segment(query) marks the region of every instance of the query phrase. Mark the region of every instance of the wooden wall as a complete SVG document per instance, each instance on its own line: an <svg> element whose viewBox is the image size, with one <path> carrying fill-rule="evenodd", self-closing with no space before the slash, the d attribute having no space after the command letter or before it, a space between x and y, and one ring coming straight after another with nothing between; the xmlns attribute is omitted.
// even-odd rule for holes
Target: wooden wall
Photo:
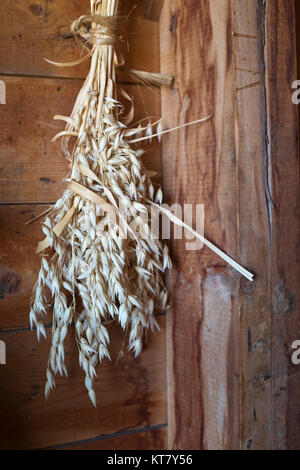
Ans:
<svg viewBox="0 0 300 470"><path fill-rule="evenodd" d="M124 449L281 449L300 449L300 367L291 363L291 343L300 337L299 284L299 169L297 107L291 103L291 83L297 79L294 0L122 0L124 15L137 5L126 27L130 44L127 62L129 66L154 71L161 70L175 75L175 87L171 90L153 91L133 83L130 78L120 74L118 79L134 97L138 112L136 118L162 114L169 128L214 113L210 122L163 137L162 165L163 183L167 203L205 204L205 235L257 275L254 284L244 280L206 248L196 252L184 250L184 241L171 241L174 270L168 281L173 298L173 307L166 317L167 354L165 359L165 316L159 316L162 332L150 337L144 352L136 362L129 354L117 365L107 362L102 367L96 387L98 407L95 411L87 398L72 336L68 339L68 360L69 380L59 379L56 391L44 403L43 388L49 341L38 343L28 324L29 297L39 266L39 258L33 253L41 235L39 223L25 226L26 222L61 194L68 169L58 147L51 144L51 137L62 127L51 119L53 114L69 114L86 72L86 65L65 69L52 67L41 58L65 61L74 59L81 53L69 33L69 22L88 10L88 1L64 0L2 0L0 7L0 78L6 85L6 105L1 104L0 183L0 306L0 338L7 344L7 365L0 365L0 388L1 448ZM160 147L154 143L146 149L146 166L161 171ZM115 358L120 348L118 330L112 332Z"/></svg>
<svg viewBox="0 0 300 470"><path fill-rule="evenodd" d="M300 449L300 367L291 363L291 343L300 338L299 273L299 174L297 108L291 101L292 82L297 79L295 40L294 0L165 0L160 22L160 46L161 70L175 75L175 89L162 91L162 113L167 125L173 126L214 114L210 121L197 127L184 128L175 135L166 136L163 141L163 165L164 187L168 203L205 204L205 233L208 238L257 275L253 284L239 276L208 249L186 252L182 240L172 240L171 246L176 268L169 282L173 298L173 309L167 316L167 354L169 447L180 449Z"/></svg>
<svg viewBox="0 0 300 470"><path fill-rule="evenodd" d="M112 327L113 361L104 363L100 369L96 389L98 408L94 410L86 393L83 374L78 365L78 356L71 332L68 339L67 352L68 379L58 379L57 388L45 404L44 397L44 384L49 344L49 339L38 344L35 332L30 331L28 318L30 294L36 278L40 261L35 252L36 245L42 236L39 222L29 225L24 224L42 210L44 205L54 202L64 189L68 169L59 147L52 144L50 139L63 127L52 119L54 114L69 114L87 71L87 65L70 68L57 68L45 62L43 57L59 61L75 60L82 52L69 33L70 21L89 11L89 0L65 0L2 0L0 4L0 78L6 85L6 104L0 104L0 246L0 339L5 341L7 349L7 365L0 365L0 448L27 449L54 447L74 449L160 449L166 446L165 353L164 315L159 317L162 332L149 336L143 355L135 361L130 353L115 366L115 360L121 345L120 331ZM159 2L139 2L126 26L130 48L127 57L127 64L132 67L153 71L159 71L158 28ZM136 120L146 116L160 116L160 93L133 83L129 77L120 76L119 79L134 98L137 111ZM160 171L160 147L156 144L147 147L145 161L149 168ZM122 2L122 14L126 15L137 2L127 0ZM50 317L46 331L51 336Z"/></svg>

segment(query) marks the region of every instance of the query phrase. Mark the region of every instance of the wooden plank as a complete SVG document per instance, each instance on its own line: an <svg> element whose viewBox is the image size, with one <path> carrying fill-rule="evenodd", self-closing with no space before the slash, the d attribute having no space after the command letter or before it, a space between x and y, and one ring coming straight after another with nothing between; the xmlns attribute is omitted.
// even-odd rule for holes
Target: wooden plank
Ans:
<svg viewBox="0 0 300 470"><path fill-rule="evenodd" d="M296 38L296 48L297 68L297 79L299 79L300 75L300 3L296 1L294 3L295 13L295 18ZM298 135L300 135L300 126L299 111L298 114Z"/></svg>
<svg viewBox="0 0 300 470"><path fill-rule="evenodd" d="M0 207L0 218L1 222L0 235L0 243L3 248L0 254L0 295L1 315L0 328L5 329L29 327L29 306L32 289L36 281L40 266L40 256L35 254L37 243L43 238L41 229L38 221L30 225L26 225L26 222L31 219L37 214L42 212L46 208L33 205L18 205L14 206L4 205Z"/></svg>
<svg viewBox="0 0 300 470"><path fill-rule="evenodd" d="M297 72L295 39L295 14L293 1L280 0L276 2L266 2L266 37L270 38L267 44L267 98L269 114L270 146L269 150L271 159L270 174L270 181L275 208L272 212L272 268L273 352L272 356L273 376L273 415L272 448L277 449L286 449L295 450L300 448L300 424L299 420L300 410L299 398L300 394L300 367L292 364L291 357L292 352L291 347L292 343L300 338L300 310L299 287L300 273L299 256L299 159L297 121L297 107L291 102L291 85L299 76Z"/></svg>
<svg viewBox="0 0 300 470"><path fill-rule="evenodd" d="M157 450L166 449L167 441L167 427L160 427L158 428L141 432L135 432L130 434L113 437L99 438L94 440L62 446L53 449L56 450L118 450L116 451L125 450Z"/></svg>
<svg viewBox="0 0 300 470"><path fill-rule="evenodd" d="M162 71L175 74L175 90L162 90L162 115L170 127L215 113L214 119L203 125L188 128L164 139L163 148L163 166L164 188L168 203L205 204L205 232L210 239L235 258L238 254L237 219L236 215L237 195L236 166L235 155L233 70L231 13L228 2L214 0L197 2L193 1L164 1L160 25ZM240 278L209 250L205 248L199 251L185 251L184 241L173 240L170 244L176 270L171 281L173 309L167 320L169 447L177 449L209 449L233 448L238 446L238 421L239 407L236 392L239 382L239 368L236 330L238 326L237 292Z"/></svg>
<svg viewBox="0 0 300 470"><path fill-rule="evenodd" d="M77 94L82 84L82 80L42 78L10 77L0 76L6 85L6 104L0 107L0 132L3 137L0 146L0 203L27 203L54 202L60 195L66 187L65 179L68 175L68 166L66 160L61 153L59 141L55 145L50 141L54 135L64 128L61 122L52 119L55 114L70 115ZM160 116L160 95L159 91L139 85L124 85L124 89L133 96L135 107L135 121L148 116ZM157 141L150 145L144 145L146 152L144 159L145 164L156 171L160 171L160 147Z"/></svg>
<svg viewBox="0 0 300 470"><path fill-rule="evenodd" d="M60 144L54 145L51 141L52 137L64 127L60 121L53 121L53 115L58 114L70 115L75 98L82 85L81 80L65 80L17 77L1 77L6 85L6 104L0 108L1 118L1 134L4 138L1 142L0 158L1 172L1 188L0 197L1 203L32 202L54 202L67 185L64 181L68 173L68 165L60 150Z"/></svg>
<svg viewBox="0 0 300 470"><path fill-rule="evenodd" d="M162 90L162 114L169 126L187 122L214 113L214 118L203 126L187 128L163 140L163 171L165 192L169 203L205 203L205 232L207 237L258 275L254 284L240 278L206 249L196 252L186 252L182 241L172 240L171 247L177 270L169 282L173 297L173 311L167 320L169 447L179 449L220 449L233 448L252 449L297 448L299 444L297 397L299 393L298 371L290 362L289 350L299 322L297 287L299 280L299 267L297 260L298 221L299 173L296 112L291 103L289 81L295 80L294 13L292 2L269 2L249 0L195 2L165 1L160 23L162 71L176 74L175 90ZM275 202L273 210L269 193L270 189Z"/></svg>
<svg viewBox="0 0 300 470"><path fill-rule="evenodd" d="M150 19L153 21L157 21L159 20L163 4L163 0L142 0L141 5L142 3L142 10L145 17L145 18Z"/></svg>
<svg viewBox="0 0 300 470"><path fill-rule="evenodd" d="M233 5L236 109L234 123L236 130L236 149L238 196L237 214L239 221L239 255L241 262L250 266L257 276L254 285L241 278L240 287L240 316L241 378L240 401L241 411L240 436L242 449L271 449L272 423L272 363L271 340L272 339L270 297L271 268L270 225L270 207L268 199L268 178L265 170L267 161L266 114L265 92L264 23L265 17L264 2L252 0L236 0Z"/></svg>
<svg viewBox="0 0 300 470"><path fill-rule="evenodd" d="M9 74L40 75L70 77L84 77L87 70L87 64L72 67L60 68L52 66L42 59L45 57L60 62L67 62L77 59L83 47L76 43L70 32L70 27L72 20L88 12L89 7L89 0L80 1L74 0L69 1L65 0L58 2L50 2L43 0L36 3L31 0L20 1L16 0L2 0L0 8L1 25L0 42L0 72Z"/></svg>
<svg viewBox="0 0 300 470"><path fill-rule="evenodd" d="M151 8L146 8L142 2L133 0L120 1L120 16L125 18L125 22L123 28L126 40L123 44L119 44L117 50L124 58L126 67L153 72L159 72L160 68L159 55L159 26L158 22L159 14L159 0L155 0ZM130 79L128 75L124 76L120 73L119 80Z"/></svg>
<svg viewBox="0 0 300 470"><path fill-rule="evenodd" d="M0 393L1 397L0 414L2 424L0 434L0 445L2 449L29 449L45 447L92 438L104 434L108 434L138 428L160 425L166 422L165 407L165 374L164 317L158 317L162 331L148 336L147 344L141 356L136 360L130 352L115 366L116 357L121 348L123 335L122 331L115 326L110 326L112 362L105 361L99 369L95 387L97 398L97 409L90 404L84 385L84 375L78 365L78 354L71 329L66 341L67 363L69 378L57 378L57 387L45 403L43 390L49 345L49 339L38 344L34 332L26 331L12 332L0 335L7 345L7 364L0 369ZM48 337L52 333L47 329Z"/></svg>
<svg viewBox="0 0 300 470"><path fill-rule="evenodd" d="M61 0L57 2L42 0L36 3L32 0L3 0L0 4L0 16L1 20L0 37L0 73L30 75L85 78L88 68L88 62L84 64L73 67L58 68L44 61L44 57L59 62L66 62L75 60L85 53L81 44L76 42L74 38L70 33L70 26L73 20L89 12L89 0ZM126 22L122 29L128 32L126 40L120 44L120 51L125 58L127 67L149 70L154 72L159 70L158 45L158 23L146 18L139 4L132 12L130 19L126 20L128 14L136 3L128 0L121 2L120 14Z"/></svg>

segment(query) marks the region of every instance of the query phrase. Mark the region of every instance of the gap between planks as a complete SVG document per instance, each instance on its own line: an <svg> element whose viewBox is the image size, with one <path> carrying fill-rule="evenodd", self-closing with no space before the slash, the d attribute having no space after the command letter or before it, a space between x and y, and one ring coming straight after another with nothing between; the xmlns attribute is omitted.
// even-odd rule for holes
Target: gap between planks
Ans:
<svg viewBox="0 0 300 470"><path fill-rule="evenodd" d="M149 426L142 428L136 428L131 430L121 431L109 434L104 434L91 438L63 443L56 445L39 449L37 450L54 450L68 446L73 446L82 444L86 444L103 440L115 438L119 437L123 437L143 432L147 432L152 431L158 429L166 428L168 425L168 423L162 423L157 425Z"/></svg>
<svg viewBox="0 0 300 470"><path fill-rule="evenodd" d="M36 327L31 328L30 326L26 327L20 327L1 329L0 327L0 335L2 334L6 334L22 332L30 331L36 331ZM160 312L153 315L156 317L166 316L166 312ZM45 329L49 329L52 328L52 322L51 322L47 324L44 324ZM69 325L74 327L74 323L73 323Z"/></svg>
<svg viewBox="0 0 300 470"><path fill-rule="evenodd" d="M49 79L67 81L71 81L80 82L84 83L85 79L84 78L76 77L66 77L51 75L47 75L25 74L21 74L2 72L0 74L2 77L15 78L28 78L45 79ZM122 85L141 86L150 86L152 85L147 85L147 83L143 83L142 81L134 81L118 79L118 76L117 79L117 83Z"/></svg>

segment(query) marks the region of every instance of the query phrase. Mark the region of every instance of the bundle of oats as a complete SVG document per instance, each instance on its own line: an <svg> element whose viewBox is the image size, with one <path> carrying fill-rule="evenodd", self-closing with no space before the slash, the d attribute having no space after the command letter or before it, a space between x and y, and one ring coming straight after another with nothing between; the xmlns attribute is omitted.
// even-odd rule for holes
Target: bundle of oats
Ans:
<svg viewBox="0 0 300 470"><path fill-rule="evenodd" d="M142 347L142 339L145 329L152 329L157 325L153 310L165 311L167 298L161 275L171 264L166 245L150 235L149 223L143 215L148 213L149 206L148 199L161 203L161 189L155 191L150 179L151 173L144 169L141 160L142 151L133 149L128 142L134 133L144 131L140 128L128 130L119 120L122 116L122 107L116 98L115 52L117 0L92 1L91 15L82 17L73 24L73 30L92 44L90 72L79 95L70 118L55 116L67 121L66 130L55 137L63 137L66 153L69 136L76 136L76 142L71 155L72 169L70 185L43 222L42 229L47 238L38 245L39 253L51 248L53 256L43 255L37 283L34 289L30 319L31 325L36 327L38 336L46 334L42 321L50 305L53 305L52 327L52 342L47 370L46 397L55 384L54 377L58 372L67 374L64 358L64 342L69 325L74 322L80 363L86 374L85 382L91 401L96 404L95 394L92 386L96 365L105 357L109 357L109 334L106 324L114 320L128 333L129 347L138 356Z"/></svg>
<svg viewBox="0 0 300 470"><path fill-rule="evenodd" d="M46 337L43 318L53 305L52 326L52 341L46 375L45 396L54 387L56 373L66 374L64 344L69 326L74 323L80 363L85 373L85 384L91 401L97 405L92 381L96 375L96 366L105 357L109 358L109 332L106 324L116 321L128 336L128 346L136 356L141 352L143 335L147 329L154 329L157 325L153 311L165 311L167 304L167 293L161 276L171 265L167 247L153 232L153 212L150 220L151 207L164 213L173 221L192 230L161 206L162 198L162 189L155 190L151 180L152 174L144 168L141 159L142 151L133 147L134 143L151 137L152 126L127 129L122 107L117 100L115 67L117 63L114 47L117 37L116 19L118 0L91 0L91 15L81 17L73 23L72 29L90 48L87 57L91 57L91 67L83 87L78 96L71 117L55 116L67 122L66 129L54 138L62 137L64 151L70 158L72 171L69 186L44 220L41 227L46 237L39 245L37 251L42 254L41 267L33 294L30 315L31 327L36 327L38 338L42 335ZM70 154L67 146L71 136L77 139ZM226 255L211 244L211 248L225 259ZM206 240L194 231L193 234L209 245Z"/></svg>

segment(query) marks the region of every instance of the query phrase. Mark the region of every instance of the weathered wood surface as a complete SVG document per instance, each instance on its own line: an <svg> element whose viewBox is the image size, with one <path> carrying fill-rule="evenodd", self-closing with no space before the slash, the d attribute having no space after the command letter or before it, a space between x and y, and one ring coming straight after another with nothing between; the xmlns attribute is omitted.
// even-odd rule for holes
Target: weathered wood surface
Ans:
<svg viewBox="0 0 300 470"><path fill-rule="evenodd" d="M235 148L237 163L237 177L238 205L237 216L239 220L239 256L242 263L249 264L258 277L253 285L241 278L239 295L241 360L240 369L241 376L240 393L240 435L242 449L271 449L272 421L272 318L270 298L271 292L271 280L270 207L268 199L268 188L267 121L265 70L264 44L265 34L264 26L265 14L263 3L250 0L237 0L234 4L233 12L234 24L234 43L236 139Z"/></svg>
<svg viewBox="0 0 300 470"><path fill-rule="evenodd" d="M212 1L186 1L168 1L164 3L161 20L161 70L176 74L175 90L162 92L162 114L170 127L215 113L215 117L206 124L180 131L175 135L165 138L163 142L163 170L165 195L169 203L205 204L205 232L210 239L233 256L238 256L238 245L236 211L236 163L234 149L234 131L232 119L234 113L233 92L230 88L233 78L231 47L226 40L232 41L229 3ZM168 400L169 444L171 448L180 449L224 448L232 446L236 431L232 415L236 416L238 412L237 396L229 396L237 387L239 370L236 364L239 352L232 328L238 320L236 301L239 280L235 273L205 248L199 251L185 251L184 241L171 241L172 253L176 269L172 277L173 310L168 316L167 329L168 367Z"/></svg>
<svg viewBox="0 0 300 470"><path fill-rule="evenodd" d="M2 425L0 432L0 448L29 449L56 445L95 437L100 435L164 424L166 420L165 401L164 316L158 319L163 332L150 335L142 355L136 360L130 352L116 365L115 363L118 353L122 347L123 335L121 330L115 326L110 326L112 361L104 361L98 370L98 377L95 381L95 390L97 397L97 409L91 405L84 384L84 374L78 364L78 354L73 335L75 330L71 327L66 342L66 362L69 378L57 378L57 387L45 403L44 394L45 371L49 350L49 340L37 343L35 332L22 331L0 335L5 340L7 348L7 364L0 367L0 413ZM51 337L51 332L47 327L47 336Z"/></svg>
<svg viewBox="0 0 300 470"><path fill-rule="evenodd" d="M40 256L35 254L37 243L43 238L39 222L38 221L26 226L26 222L32 219L37 214L41 213L46 208L34 205L20 205L0 205L0 218L1 222L0 237L0 244L2 248L0 254L0 308L1 312L0 331L4 329L9 330L17 328L29 327L29 313L31 292L36 281L40 266Z"/></svg>
<svg viewBox="0 0 300 470"><path fill-rule="evenodd" d="M66 159L61 153L60 142L53 144L52 139L56 133L64 129L64 123L60 121L53 121L54 114L70 115L78 92L82 85L82 80L66 79L0 76L0 80L4 80L6 87L6 104L0 106L0 133L2 137L0 145L0 203L35 203L54 202L61 194L66 187L65 179L68 175L68 165ZM134 122L149 116L160 117L160 95L159 91L139 85L122 85L125 91L133 97L135 109ZM150 144L144 144L145 151L144 164L154 170L160 172L161 168L160 146L157 141Z"/></svg>
<svg viewBox="0 0 300 470"><path fill-rule="evenodd" d="M163 426L145 431L135 432L128 434L122 434L118 436L114 436L105 438L100 437L93 440L76 443L56 448L58 450L118 450L116 451L125 450L159 450L167 448L167 427Z"/></svg>
<svg viewBox="0 0 300 470"><path fill-rule="evenodd" d="M163 138L163 166L164 186L167 202L205 204L205 232L208 238L255 273L257 277L254 285L242 279L207 249L191 252L184 251L184 241L172 241L171 246L176 268L170 282L174 308L167 318L169 447L177 449L252 449L297 448L299 429L297 402L300 378L300 370L290 364L290 340L299 334L299 307L297 303L297 286L300 278L297 251L299 235L299 218L295 204L299 194L299 172L296 110L290 99L290 80L294 79L295 66L293 2L266 2L253 0L165 1L160 22L160 47L162 71L176 74L175 90L162 92L162 114L170 127L214 113L214 117L203 125L182 130L175 135ZM268 193L270 186L275 206L273 210Z"/></svg>
<svg viewBox="0 0 300 470"><path fill-rule="evenodd" d="M163 0L141 0L142 12L145 18L148 19L155 21L158 21L160 17L163 4Z"/></svg>
<svg viewBox="0 0 300 470"><path fill-rule="evenodd" d="M76 41L70 33L71 22L80 16L89 12L89 0L61 0L57 1L41 0L35 3L34 0L1 0L0 5L0 73L30 75L85 78L90 61L74 67L56 67L46 62L44 58L59 62L68 62L76 60L86 53L81 44ZM159 70L158 41L158 22L153 20L158 11L157 5L153 3L152 8L146 8L135 1L127 0L121 2L120 17L121 23L125 23L120 32L128 32L119 47L128 67L155 72ZM130 77L122 75L127 81L131 81ZM131 11L130 18L126 18Z"/></svg>
<svg viewBox="0 0 300 470"><path fill-rule="evenodd" d="M300 338L300 301L299 290L300 278L299 241L300 237L299 224L299 166L297 118L297 107L291 103L291 84L298 78L296 63L294 2L281 0L277 2L267 2L266 17L266 37L271 38L267 43L267 66L267 97L269 116L270 148L270 182L275 208L272 212L272 230L271 234L272 250L272 296L271 300L273 313L272 330L273 349L272 354L273 380L273 414L272 445L274 449L300 449L299 419L300 415L300 366L293 365L291 359L291 344ZM300 27L298 15L296 27Z"/></svg>
<svg viewBox="0 0 300 470"><path fill-rule="evenodd" d="M2 77L6 85L6 105L1 106L1 132L2 138L0 146L1 190L0 195L2 203L31 202L54 202L66 186L64 180L68 175L68 167L66 159L61 153L59 141L55 146L51 141L55 134L64 129L63 122L53 120L54 114L70 115L76 96L82 85L82 80L59 80L46 78Z"/></svg>

